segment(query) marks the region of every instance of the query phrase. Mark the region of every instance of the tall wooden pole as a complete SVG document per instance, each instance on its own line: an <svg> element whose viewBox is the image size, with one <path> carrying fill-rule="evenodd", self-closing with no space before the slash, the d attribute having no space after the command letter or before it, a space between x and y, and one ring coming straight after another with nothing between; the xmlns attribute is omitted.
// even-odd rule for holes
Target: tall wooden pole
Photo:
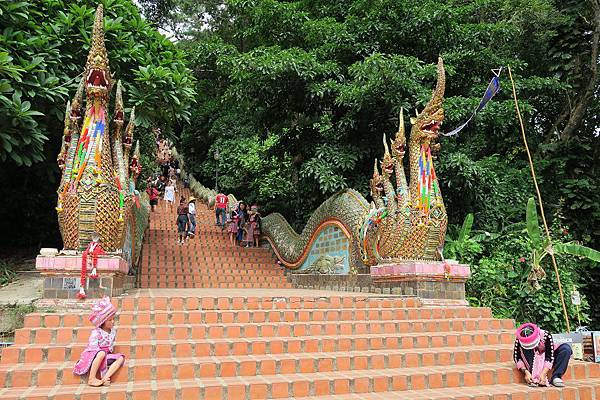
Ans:
<svg viewBox="0 0 600 400"><path fill-rule="evenodd" d="M561 281L560 275L554 253L551 248L552 244L551 236L545 216L542 199L537 180L531 154L529 148L516 93L515 84L512 75L510 65L508 68L508 73L511 81L513 96L521 130L523 142L528 156L529 164L534 185L536 191L542 219L544 227L550 248L549 252L551 256L552 262L557 279L560 297L567 329L567 332L571 332L569 319L563 291Z"/></svg>

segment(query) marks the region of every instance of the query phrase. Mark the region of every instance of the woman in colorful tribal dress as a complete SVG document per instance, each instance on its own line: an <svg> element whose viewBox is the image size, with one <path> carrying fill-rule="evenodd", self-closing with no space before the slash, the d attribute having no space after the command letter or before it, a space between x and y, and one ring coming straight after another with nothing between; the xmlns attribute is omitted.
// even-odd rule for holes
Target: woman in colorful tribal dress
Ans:
<svg viewBox="0 0 600 400"><path fill-rule="evenodd" d="M557 387L563 387L564 385L562 378L567 369L569 360L572 354L572 349L566 342L558 346L554 346L552 336L549 332L542 330L536 325L532 323L525 323L518 328L514 347L514 360L518 369L524 374L525 381L531 386L548 386L551 384ZM548 378L548 373L553 371L550 380Z"/></svg>
<svg viewBox="0 0 600 400"><path fill-rule="evenodd" d="M117 310L108 297L105 297L92 306L92 313L89 318L96 328L91 332L87 347L83 352L73 371L74 375L84 375L89 373L88 382L89 386L95 386L110 385L110 378L122 365L124 361L124 355L119 353L113 353L116 331L114 328L114 316ZM96 376L100 371L100 379Z"/></svg>

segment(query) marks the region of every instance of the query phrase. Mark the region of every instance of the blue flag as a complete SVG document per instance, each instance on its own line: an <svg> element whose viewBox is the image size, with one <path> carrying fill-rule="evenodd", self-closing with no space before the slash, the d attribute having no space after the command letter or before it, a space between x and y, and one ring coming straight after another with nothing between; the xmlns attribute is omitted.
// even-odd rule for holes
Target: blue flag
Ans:
<svg viewBox="0 0 600 400"><path fill-rule="evenodd" d="M495 94L499 92L500 86L499 75L502 69L499 69L497 73L494 72L495 75L490 82L478 106L474 111L467 121L462 124L450 132L446 133L440 133L444 136L451 136L455 135L465 128L468 123L475 117L478 112L482 110L489 101L493 98Z"/></svg>

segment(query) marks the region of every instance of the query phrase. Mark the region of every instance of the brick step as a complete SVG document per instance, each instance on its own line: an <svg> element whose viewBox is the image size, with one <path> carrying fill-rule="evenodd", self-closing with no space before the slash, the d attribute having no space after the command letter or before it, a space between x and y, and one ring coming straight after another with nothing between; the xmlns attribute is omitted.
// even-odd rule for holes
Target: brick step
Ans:
<svg viewBox="0 0 600 400"><path fill-rule="evenodd" d="M490 309L485 307L454 307L442 308L438 307L424 308L418 308L420 301L413 297L367 297L350 293L343 298L337 296L327 297L276 297L203 296L165 297L161 296L151 297L116 297L111 300L121 315L124 311L148 311L153 310L182 311L186 310L193 311L248 311L267 312L273 310L283 311L290 310L340 310L360 312L361 311L374 312L378 310L395 312L395 315L404 315L396 319L445 318L475 318L479 317L490 318L492 314ZM30 313L25 318L25 327L42 326L58 326L59 317L69 313ZM45 325L39 325L41 318ZM88 310L84 302L84 310Z"/></svg>
<svg viewBox="0 0 600 400"><path fill-rule="evenodd" d="M345 321L377 321L398 320L405 322L412 320L425 325L431 320L445 320L478 318L482 320L491 318L482 313L486 308L473 308L465 315L457 316L456 311L461 309L444 308L418 309L394 309L376 308L354 309L328 309L310 308L290 310L206 310L190 309L186 311L179 309L159 309L161 305L152 307L152 313L149 307L137 305L136 311L124 311L117 313L117 326L154 324L158 325L175 324L251 323L274 322ZM80 327L88 324L88 314L64 313L43 314L33 313L25 316L25 328L33 328ZM512 320L494 320L488 326L496 329L499 325L506 326L509 321L512 328Z"/></svg>
<svg viewBox="0 0 600 400"><path fill-rule="evenodd" d="M249 282L208 283L192 282L188 283L182 282L183 283L170 282L172 283L162 282L158 283L156 282L140 281L140 288L180 289L191 289L195 288L198 289L202 288L243 289L292 289L296 287L290 283L257 283Z"/></svg>
<svg viewBox="0 0 600 400"><path fill-rule="evenodd" d="M549 387L545 388L531 388L522 383L518 383L467 387L401 391L382 394L376 393L365 393L321 396L317 397L286 397L287 400L306 400L310 399L327 400L380 400L384 398L391 400L404 400L408 399L423 400L505 400L509 399L514 400L600 400L600 379L592 379L575 380L569 381L566 388Z"/></svg>
<svg viewBox="0 0 600 400"><path fill-rule="evenodd" d="M515 328L512 320L479 319L461 320L434 320L424 323L417 321L370 321L364 322L346 321L286 322L224 323L169 324L160 324L155 316L153 325L128 325L132 320L124 321L118 320L117 342L129 339L138 340L178 340L183 339L196 340L201 339L267 337L278 336L299 337L306 336L386 333L390 334L444 332L499 330L509 330ZM15 333L15 344L54 344L87 343L92 326L84 327L32 328L20 328ZM164 315L165 321L170 316ZM179 319L185 319L182 314Z"/></svg>
<svg viewBox="0 0 600 400"><path fill-rule="evenodd" d="M148 278L152 278L155 280L167 282L186 281L197 281L221 283L234 282L245 282L268 283L281 282L286 280L285 275L254 275L232 274L228 275L208 274L191 275L181 274L175 275L160 275L148 276Z"/></svg>
<svg viewBox="0 0 600 400"><path fill-rule="evenodd" d="M156 267L141 267L139 271L149 273L167 275L174 273L184 274L189 273L217 273L229 275L235 274L248 275L267 275L284 274L284 271L280 269L276 269L272 266L261 266L257 267L251 266L240 266L236 268L229 266L221 268L207 268L204 266L191 266L187 265L185 266L165 266L164 268Z"/></svg>
<svg viewBox="0 0 600 400"><path fill-rule="evenodd" d="M152 257L153 261L163 263L178 261L213 262L211 261L232 262L237 263L241 262L246 263L271 264L276 264L275 258L268 256L255 256L246 254L234 255L204 254L199 254L193 251L188 253L183 253L173 252L167 255L143 254L144 257Z"/></svg>
<svg viewBox="0 0 600 400"><path fill-rule="evenodd" d="M191 342L187 339L175 340L138 340L117 342L115 351L120 352L131 358L164 358L197 356L195 357L234 355L329 352L390 349L416 349L492 345L511 345L515 339L512 331L464 331L462 332L410 333L392 336L388 333L327 336L277 337L268 337L208 339ZM53 362L67 360L76 361L81 353L86 348L86 343L69 343L58 347L51 347L41 344L14 345L3 349L0 365L19 363Z"/></svg>
<svg viewBox="0 0 600 400"><path fill-rule="evenodd" d="M187 267L185 271L183 268L176 268L172 267L158 270L158 269L147 271L153 274L153 276L163 279L171 277L175 277L192 278L190 277L201 278L207 276L219 277L220 276L239 276L251 278L254 277L281 277L285 275L283 271L279 269L263 269L259 270L247 269L229 269L207 268L199 268L195 269Z"/></svg>
<svg viewBox="0 0 600 400"><path fill-rule="evenodd" d="M435 366L509 362L512 358L512 349L508 346L474 346L462 348L447 348L436 350L381 350L304 354L287 354L240 356L206 357L197 357L177 358L176 362L171 359L130 359L112 381L117 382L124 382L136 380L147 380L204 378L303 373L392 368L413 368ZM50 362L41 364L22 364L0 367L0 386L12 387L41 386L53 386L59 384L77 384L81 378L72 374L73 363Z"/></svg>
<svg viewBox="0 0 600 400"><path fill-rule="evenodd" d="M141 395L147 398L174 399L178 398L191 399L197 398L210 399L242 399L249 398L268 399L292 396L293 398L334 394L340 394L378 392L398 392L411 390L416 393L416 399L421 398L418 391L446 388L456 388L460 386L476 387L484 393L488 393L485 386L523 384L522 374L513 368L513 363L499 363L469 366L461 365L434 367L428 367L422 371L414 368L405 368L374 370L361 370L321 373L286 374L215 378L170 380L166 379L153 383L147 380L136 380L130 383L114 383L109 387L93 388L82 385L68 385L56 386L51 389L38 387L5 389L0 394L5 397L26 398L30 400L69 394L73 395L85 391L86 395L109 394L120 397L135 398ZM574 363L566 374L566 379L582 380L586 379L597 384L600 366L592 364Z"/></svg>

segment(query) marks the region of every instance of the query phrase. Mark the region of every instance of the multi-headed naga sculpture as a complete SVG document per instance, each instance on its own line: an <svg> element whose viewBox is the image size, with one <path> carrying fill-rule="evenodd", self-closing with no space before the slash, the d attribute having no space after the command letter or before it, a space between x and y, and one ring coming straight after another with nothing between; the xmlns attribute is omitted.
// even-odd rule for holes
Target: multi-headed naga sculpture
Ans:
<svg viewBox="0 0 600 400"><path fill-rule="evenodd" d="M443 102L445 86L445 75L442 58L438 62L438 82L431 99L421 113L410 120L413 124L408 145L409 159L409 184L406 179L403 162L406 146L403 113L400 114L399 129L391 145L393 155L389 150L387 140L384 135L384 152L380 175L376 160L370 187L375 206L365 227L363 234L364 259L370 264L374 261L429 260L440 260L447 226L447 216L433 162L434 154L438 152L440 145L435 143L439 130L444 118ZM395 172L395 187L391 180Z"/></svg>
<svg viewBox="0 0 600 400"><path fill-rule="evenodd" d="M138 146L130 158L134 126L134 110L123 133L124 113L121 85L117 81L112 135L109 127L110 123L108 105L113 82L110 72L108 56L104 43L103 20L103 6L99 5L96 11L91 47L81 83L72 101L67 107L62 148L57 160L62 173L58 194L57 210L60 229L65 249L84 250L90 241L93 232L99 233L101 246L108 251L115 251L123 247L127 222L130 218L135 181L141 170ZM86 98L85 110L82 115L84 90Z"/></svg>

